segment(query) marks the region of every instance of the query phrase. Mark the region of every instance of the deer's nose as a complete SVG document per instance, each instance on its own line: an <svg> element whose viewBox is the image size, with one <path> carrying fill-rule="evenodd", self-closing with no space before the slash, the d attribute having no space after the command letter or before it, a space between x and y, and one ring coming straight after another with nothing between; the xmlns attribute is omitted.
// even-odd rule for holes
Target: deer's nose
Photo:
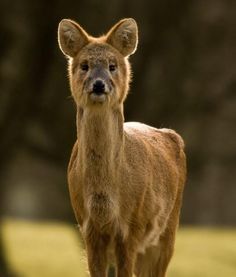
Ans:
<svg viewBox="0 0 236 277"><path fill-rule="evenodd" d="M103 81L101 80L96 80L93 85L93 93L97 94L101 94L105 92L105 85Z"/></svg>

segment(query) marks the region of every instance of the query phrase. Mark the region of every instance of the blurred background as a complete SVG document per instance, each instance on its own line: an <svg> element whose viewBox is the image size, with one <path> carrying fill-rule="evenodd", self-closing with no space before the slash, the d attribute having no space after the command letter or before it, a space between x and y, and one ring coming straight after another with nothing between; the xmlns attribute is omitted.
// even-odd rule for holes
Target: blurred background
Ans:
<svg viewBox="0 0 236 277"><path fill-rule="evenodd" d="M76 138L75 119L75 106L70 95L67 73L67 62L58 48L57 39L57 25L62 18L70 18L76 20L92 35L97 36L104 33L121 18L132 17L136 19L139 27L139 43L137 52L130 59L133 69L134 76L129 95L125 105L125 121L140 121L156 127L173 128L182 135L185 141L188 160L188 179L185 191L181 220L182 225L221 227L234 227L236 223L236 40L235 32L236 20L236 0L152 0L146 1L128 0L57 0L12 1L0 0L0 147L0 217L4 226L5 218L64 222L74 226L75 222L69 200L66 178L66 172L72 146ZM0 276L6 276L9 269L3 236L0 236Z"/></svg>

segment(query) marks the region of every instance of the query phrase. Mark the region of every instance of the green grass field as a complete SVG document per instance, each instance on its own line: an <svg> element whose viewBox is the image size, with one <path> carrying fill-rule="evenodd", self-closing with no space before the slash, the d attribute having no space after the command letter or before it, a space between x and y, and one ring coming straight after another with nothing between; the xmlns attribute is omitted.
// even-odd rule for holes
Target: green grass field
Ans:
<svg viewBox="0 0 236 277"><path fill-rule="evenodd" d="M22 277L83 277L88 276L85 271L86 265L86 259L84 250L82 250L82 245L78 238L78 231L75 226L57 223L32 222L6 219L3 225L3 233L6 250L10 265L13 271L17 273ZM236 277L236 230L228 229L185 228L180 229L178 233L177 238L175 254L170 266L168 277Z"/></svg>

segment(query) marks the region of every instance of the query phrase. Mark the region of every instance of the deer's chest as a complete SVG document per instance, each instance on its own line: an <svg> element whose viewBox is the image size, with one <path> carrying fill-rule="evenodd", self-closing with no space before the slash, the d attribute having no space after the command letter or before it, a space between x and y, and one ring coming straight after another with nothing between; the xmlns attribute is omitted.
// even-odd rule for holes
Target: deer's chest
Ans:
<svg viewBox="0 0 236 277"><path fill-rule="evenodd" d="M114 199L111 199L113 198L109 196L109 194L103 191L104 192L94 192L87 196L83 199L84 206L83 208L85 212L84 213L83 223L81 227L83 232L86 232L87 227L88 223L93 224L96 229L101 231L106 231L106 229L109 229L114 228L115 223L118 216L118 207L115 203Z"/></svg>

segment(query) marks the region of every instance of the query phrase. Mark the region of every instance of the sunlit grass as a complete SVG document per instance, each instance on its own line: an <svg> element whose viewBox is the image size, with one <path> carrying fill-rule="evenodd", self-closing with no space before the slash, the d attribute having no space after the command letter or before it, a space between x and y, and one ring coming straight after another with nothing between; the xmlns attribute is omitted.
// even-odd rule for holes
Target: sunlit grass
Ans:
<svg viewBox="0 0 236 277"><path fill-rule="evenodd" d="M178 233L175 254L170 266L169 277L236 277L236 230L232 229L217 229L195 228L182 228Z"/></svg>
<svg viewBox="0 0 236 277"><path fill-rule="evenodd" d="M5 240L6 249L6 253L9 258L10 265L14 272L18 273L21 277L79 277L85 277L86 259L82 249L78 234L78 230L75 226L71 225L51 223L40 223L21 221L6 220L3 227L3 232Z"/></svg>
<svg viewBox="0 0 236 277"><path fill-rule="evenodd" d="M79 239L78 232L75 226L58 223L41 223L13 220L5 220L3 226L3 230L6 252L12 269L22 277L86 277L86 258ZM169 277L236 277L236 230L222 229L190 228L182 228L178 231L175 254L169 270Z"/></svg>

